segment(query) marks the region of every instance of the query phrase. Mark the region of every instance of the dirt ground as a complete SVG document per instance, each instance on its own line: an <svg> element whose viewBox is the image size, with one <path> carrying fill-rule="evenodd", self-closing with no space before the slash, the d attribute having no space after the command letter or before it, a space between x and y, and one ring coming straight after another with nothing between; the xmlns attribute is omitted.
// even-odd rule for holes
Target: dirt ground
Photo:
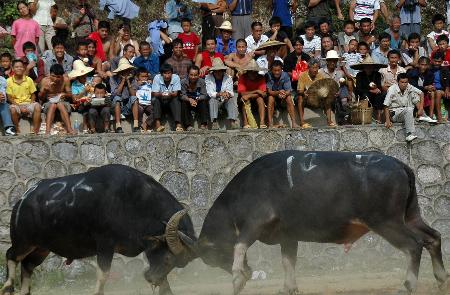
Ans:
<svg viewBox="0 0 450 295"><path fill-rule="evenodd" d="M356 272L352 274L348 273L344 274L338 273L323 275L318 275L298 276L297 280L300 292L305 295L316 295L320 294L327 295L337 294L360 295L395 295L402 288L404 272L399 269L391 272L373 273L360 273ZM211 273L204 275L198 275L196 280L190 277L188 282L183 276L179 276L174 279L173 275L169 280L175 295L232 295L231 277L224 273L217 272L218 275L212 275L215 271ZM157 292L153 293L150 287L142 280L138 280L132 283L118 283L113 280L108 283L105 294L118 295L136 295L157 294ZM257 280L248 282L241 295L269 295L278 294L282 287L283 282L281 278L269 278L265 280ZM66 294L71 295L92 294L95 286L95 281L93 280L84 286L67 286L49 289L47 288L40 288L32 293L38 295L47 295ZM430 272L420 276L417 295L426 295L437 294L437 287ZM205 276L213 276L216 278L205 281Z"/></svg>

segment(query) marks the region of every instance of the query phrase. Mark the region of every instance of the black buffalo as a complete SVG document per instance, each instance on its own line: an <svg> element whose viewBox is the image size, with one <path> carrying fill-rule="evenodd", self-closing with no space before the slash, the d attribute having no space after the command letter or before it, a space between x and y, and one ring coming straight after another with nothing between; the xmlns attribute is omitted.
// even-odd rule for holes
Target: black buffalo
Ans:
<svg viewBox="0 0 450 295"><path fill-rule="evenodd" d="M41 181L30 188L14 206L10 224L11 245L6 254L8 270L7 281L2 290L2 294L13 294L14 277L17 264L21 262L22 287L21 294L30 294L30 279L34 268L42 263L49 253L53 252L69 260L78 259L97 255L98 267L97 284L95 294L102 294L114 253L132 257L144 252L150 264L150 268L145 273L145 278L155 286L159 286L159 294L172 294L166 276L175 267L183 267L194 258L191 250L196 241L193 225L184 208L166 189L151 177L127 166L119 165L107 165L85 173Z"/></svg>
<svg viewBox="0 0 450 295"><path fill-rule="evenodd" d="M296 151L283 151L264 156L251 163L235 176L214 203L207 215L198 241L199 253L206 264L220 267L233 274L234 295L240 293L251 273L246 256L247 249L257 240L267 244L281 244L282 263L285 271L284 293L289 294L299 294L295 278L295 269L298 241L345 244L352 243L371 230L405 253L409 259L405 284L407 294L415 291L422 251L424 247L430 252L434 274L442 291L447 295L450 280L442 261L440 233L425 224L421 216L415 186L415 178L412 170L406 165L391 157L375 153L304 152Z"/></svg>

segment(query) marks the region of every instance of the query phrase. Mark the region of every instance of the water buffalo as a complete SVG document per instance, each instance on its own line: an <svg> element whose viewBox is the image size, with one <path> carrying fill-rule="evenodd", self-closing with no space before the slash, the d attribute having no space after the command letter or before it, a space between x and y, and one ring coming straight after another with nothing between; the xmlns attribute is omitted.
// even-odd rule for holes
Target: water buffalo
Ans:
<svg viewBox="0 0 450 295"><path fill-rule="evenodd" d="M283 151L264 156L254 161L237 174L219 196L206 216L198 242L200 256L206 264L223 268L233 275L234 295L239 294L251 274L246 257L247 249L257 240L267 244L281 244L282 263L285 273L284 290L285 294L299 294L295 278L295 266L297 258L298 241L345 244L352 243L368 232L373 231L404 252L409 259L404 292L409 294L415 291L423 247L427 249L431 256L434 274L442 291L447 295L450 282L449 276L443 265L440 234L426 224L421 217L415 186L415 178L412 170L406 165L391 157L376 153L311 152L292 151Z"/></svg>
<svg viewBox="0 0 450 295"><path fill-rule="evenodd" d="M159 294L173 294L165 276L175 267L183 267L194 258L192 250L196 242L196 238L191 220L182 205L161 185L151 177L132 168L121 165L106 165L85 173L44 180L31 187L14 206L10 223L10 233L12 245L6 252L8 274L6 283L2 289L2 294L13 294L16 265L21 262L21 294L30 294L30 282L33 269L42 263L49 253L53 252L70 260L79 259L96 255L98 265L97 282L95 294L103 294L114 252L133 257L144 252L151 266L145 273L145 279L155 286L159 286Z"/></svg>

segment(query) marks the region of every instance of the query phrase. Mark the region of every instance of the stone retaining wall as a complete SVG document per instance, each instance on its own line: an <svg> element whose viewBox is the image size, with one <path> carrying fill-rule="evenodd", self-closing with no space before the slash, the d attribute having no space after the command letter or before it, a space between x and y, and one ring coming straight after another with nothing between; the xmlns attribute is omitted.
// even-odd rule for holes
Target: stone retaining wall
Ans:
<svg viewBox="0 0 450 295"><path fill-rule="evenodd" d="M395 157L409 164L416 171L419 197L425 219L443 234L443 250L448 261L450 257L450 125L441 125L431 126L421 125L418 129L419 139L408 145L404 140L404 130L399 125L390 130L380 127L355 127L332 129L293 130L287 129L260 131L239 131L149 134L120 134L90 135L71 137L4 137L0 139L0 247L5 248L9 242L9 218L12 207L30 185L43 178L51 178L85 171L90 168L110 163L120 163L134 167L152 176L159 181L181 201L189 204L191 216L197 230L201 228L203 220L210 206L231 178L254 159L266 153L287 149L310 150L355 151L368 151L375 150ZM301 244L298 257L310 265L332 265L336 262L342 262L342 250L333 245ZM376 236L368 234L357 243L354 250L366 256L379 257L380 252L387 260L398 252ZM273 254L273 250L256 250L256 260L262 263L267 259L267 251Z"/></svg>

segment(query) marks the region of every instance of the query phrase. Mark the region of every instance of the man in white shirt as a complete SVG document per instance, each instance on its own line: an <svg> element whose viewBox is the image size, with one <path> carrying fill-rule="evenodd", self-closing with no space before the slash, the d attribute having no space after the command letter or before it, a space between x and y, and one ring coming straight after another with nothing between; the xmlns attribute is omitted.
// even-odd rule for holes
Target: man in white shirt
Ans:
<svg viewBox="0 0 450 295"><path fill-rule="evenodd" d="M251 26L252 30L252 34L246 37L245 40L247 43L247 53L252 53L256 56L260 56L264 54L264 51L257 51L256 49L262 44L268 41L270 39L265 35L263 35L263 28L262 23L257 21L258 22L253 22Z"/></svg>
<svg viewBox="0 0 450 295"><path fill-rule="evenodd" d="M397 78L397 84L390 86L384 101L385 125L388 129L392 126L392 122L403 122L406 130L406 141L409 142L417 138L415 134L414 115L414 106L418 108L417 115L421 116L424 114L423 107L423 101L424 95L420 90L409 84L407 74L405 73L400 73Z"/></svg>

